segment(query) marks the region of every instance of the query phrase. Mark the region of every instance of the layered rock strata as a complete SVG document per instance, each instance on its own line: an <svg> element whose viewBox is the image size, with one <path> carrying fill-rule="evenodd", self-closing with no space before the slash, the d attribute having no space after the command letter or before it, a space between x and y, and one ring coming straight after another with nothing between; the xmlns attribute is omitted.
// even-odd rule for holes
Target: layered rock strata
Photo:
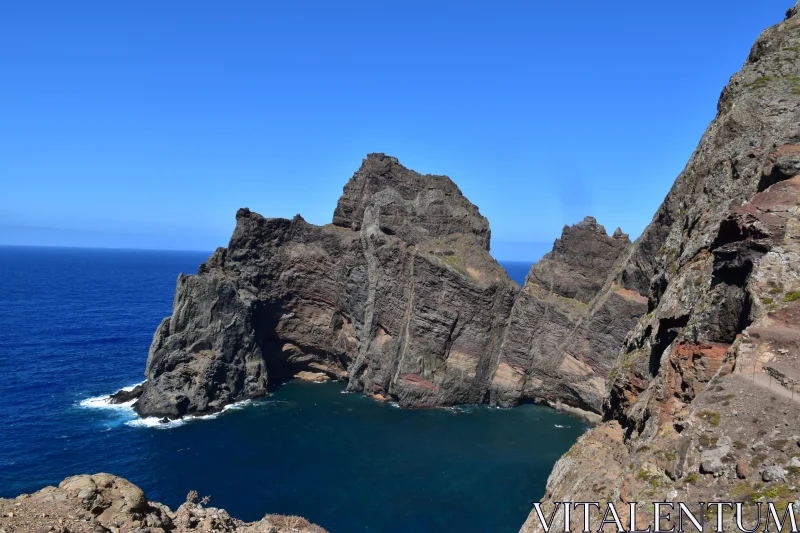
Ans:
<svg viewBox="0 0 800 533"><path fill-rule="evenodd" d="M520 293L516 298L508 323L508 332L500 352L500 362L491 393L500 405L513 405L521 398L541 399L556 405L562 403L592 412L600 412L605 386L605 379L627 332L646 311L647 299L635 290L626 287L615 280L620 263L630 251L630 240L618 228L610 238L593 217L589 217L573 227L566 227L552 250L533 266Z"/></svg>
<svg viewBox="0 0 800 533"><path fill-rule="evenodd" d="M259 521L247 523L231 517L225 510L210 507L194 493L190 492L185 503L173 511L163 504L149 501L142 490L125 479L107 474L68 477L56 487L47 487L32 494L24 494L12 499L0 499L0 530L10 533L52 532L61 533L125 533L130 532L153 533L211 533L327 533L324 529L296 516L268 515Z"/></svg>
<svg viewBox="0 0 800 533"><path fill-rule="evenodd" d="M195 275L179 277L172 314L156 330L148 358L145 381L135 407L140 414L173 417L212 412L231 402L266 395L270 385L304 372L324 373L335 379L347 379L349 390L415 407L488 402L505 407L530 398L600 412L604 379L625 333L645 310L643 296L609 280L618 261L630 251L630 241L620 230L611 237L591 218L566 229L550 254L532 271L522 291L489 254L490 232L488 221L447 176L422 175L402 166L394 157L371 153L344 188L330 225L314 226L298 216L291 220L263 217L246 209L238 210L234 233L227 248L219 248Z"/></svg>
<svg viewBox="0 0 800 533"><path fill-rule="evenodd" d="M620 267L618 279L648 293L648 312L630 332L610 373L603 411L605 423L587 433L557 464L548 482L544 501L613 501L623 510L630 501L776 501L782 504L800 499L800 433L795 422L800 414L800 395L793 379L800 374L800 43L800 14L795 6L781 23L764 31L756 41L742 70L733 76L719 98L718 113L652 221ZM533 512L521 531L540 531L539 522ZM752 526L758 518L754 504L745 511L745 525ZM725 524L733 529L733 513L725 514Z"/></svg>

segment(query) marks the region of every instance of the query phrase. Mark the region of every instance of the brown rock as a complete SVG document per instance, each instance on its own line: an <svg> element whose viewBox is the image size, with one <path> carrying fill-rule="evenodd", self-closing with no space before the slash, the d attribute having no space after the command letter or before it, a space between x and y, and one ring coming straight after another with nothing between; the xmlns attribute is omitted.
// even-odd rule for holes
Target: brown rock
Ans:
<svg viewBox="0 0 800 533"><path fill-rule="evenodd" d="M301 371L294 376L295 378L300 379L306 381L316 382L318 383L328 381L330 380L330 377L324 373L318 372Z"/></svg>
<svg viewBox="0 0 800 533"><path fill-rule="evenodd" d="M748 460L746 459L739 459L736 464L736 474L739 479L747 479L752 473L752 469Z"/></svg>
<svg viewBox="0 0 800 533"><path fill-rule="evenodd" d="M174 513L162 504L148 501L141 489L124 479L107 474L98 474L91 476L85 475L68 478L57 487L49 487L32 494L29 498L12 500L0 498L0 532L5 531L53 531L67 533L93 533L139 531L143 528L150 533L212 533L257 533L267 531L275 533L326 533L324 529L309 523L302 518L270 515L259 521L248 523L230 517L226 511L191 502L181 505ZM96 517L89 520L82 518L89 506Z"/></svg>

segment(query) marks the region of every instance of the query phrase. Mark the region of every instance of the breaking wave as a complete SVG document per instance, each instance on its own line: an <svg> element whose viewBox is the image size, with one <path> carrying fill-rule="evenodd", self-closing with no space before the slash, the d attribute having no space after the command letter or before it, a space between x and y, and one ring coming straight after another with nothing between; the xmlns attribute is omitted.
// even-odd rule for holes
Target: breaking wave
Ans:
<svg viewBox="0 0 800 533"><path fill-rule="evenodd" d="M252 403L250 399L226 405L220 411L206 415L192 416L174 420L168 420L164 418L154 417L139 417L137 413L133 410L133 405L136 401L136 399L126 402L117 404L111 403L111 395L106 395L84 399L78 403L79 407L94 409L107 409L116 410L132 418L124 424L131 427L139 427L161 429L168 429L183 426L185 423L197 420L211 420L228 411L241 409ZM119 389L122 391L130 391L143 382Z"/></svg>

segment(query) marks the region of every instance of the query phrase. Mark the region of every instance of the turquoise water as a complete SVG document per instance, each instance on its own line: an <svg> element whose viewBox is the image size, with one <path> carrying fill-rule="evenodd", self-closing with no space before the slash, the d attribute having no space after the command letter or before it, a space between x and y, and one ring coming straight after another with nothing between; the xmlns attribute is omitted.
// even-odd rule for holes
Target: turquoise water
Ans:
<svg viewBox="0 0 800 533"><path fill-rule="evenodd" d="M94 398L140 381L150 340L157 323L170 312L176 274L194 271L207 253L92 250L0 247L0 359L5 375L0 384L0 497L30 492L74 474L105 471L128 478L143 488L150 498L176 507L193 488L241 519L254 520L268 513L299 514L335 532L516 532L530 511L530 501L540 498L553 463L586 428L578 421L544 407L528 405L506 411L477 406L456 409L404 410L343 391L343 384L287 383L268 399L236 407L214 417L155 428L142 423L128 408L101 408Z"/></svg>

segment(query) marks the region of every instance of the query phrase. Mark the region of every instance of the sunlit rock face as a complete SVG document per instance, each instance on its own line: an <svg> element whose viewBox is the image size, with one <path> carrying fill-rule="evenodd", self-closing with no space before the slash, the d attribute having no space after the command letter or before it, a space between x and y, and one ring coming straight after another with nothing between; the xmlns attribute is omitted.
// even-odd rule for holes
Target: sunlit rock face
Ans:
<svg viewBox="0 0 800 533"><path fill-rule="evenodd" d="M32 494L25 494L13 499L0 499L0 530L6 531L43 532L56 531L78 533L93 533L123 531L146 531L150 533L211 533L257 533L261 532L282 533L327 533L324 529L296 516L268 515L256 522L244 522L230 516L225 510L207 506L208 498L199 499L195 491L190 492L185 503L173 510L161 503L149 501L141 489L125 479L105 473L90 475L80 475L67 478L57 486L46 487Z"/></svg>
<svg viewBox="0 0 800 533"><path fill-rule="evenodd" d="M795 501L800 474L795 457L799 445L795 421L800 413L800 163L800 16L795 6L783 22L764 31L756 41L742 70L734 75L720 97L717 114L660 208L619 268L618 282L647 296L648 310L628 335L610 374L603 409L604 424L586 434L557 464L547 486L546 501L614 501L621 510L631 501ZM541 531L538 519L532 514L521 531ZM745 513L745 524L752 528L757 518L754 507ZM733 513L725 517L726 527L733 528ZM578 482L589 473L593 482Z"/></svg>

